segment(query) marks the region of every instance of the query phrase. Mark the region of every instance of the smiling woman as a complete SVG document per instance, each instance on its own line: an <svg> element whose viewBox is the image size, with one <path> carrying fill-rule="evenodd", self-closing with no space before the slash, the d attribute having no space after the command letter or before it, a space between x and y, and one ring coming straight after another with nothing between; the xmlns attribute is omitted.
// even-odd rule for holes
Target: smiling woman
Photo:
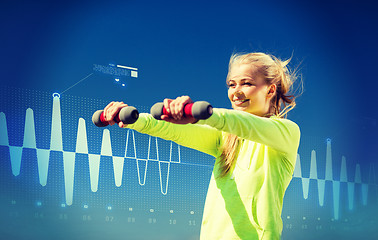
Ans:
<svg viewBox="0 0 378 240"><path fill-rule="evenodd" d="M295 97L288 94L296 78L295 73L290 73L286 66L291 60L282 61L275 57L262 53L251 53L249 54L236 54L232 55L229 65L229 72L227 78L227 84L229 88L228 95L234 109L241 110L260 116L272 116L270 115L285 116L295 105Z"/></svg>
<svg viewBox="0 0 378 240"><path fill-rule="evenodd" d="M185 105L193 102L190 97L184 96L174 99L164 99L164 106L169 114L160 116L163 121L157 120L148 114L142 114L134 124L125 125L119 122L120 127L130 128L143 133L173 141L181 145L206 153L215 157L215 163L206 199L201 228L201 239L279 239L283 226L281 216L284 195L293 175L300 135L299 127L293 122L282 118L294 105L294 98L287 96L292 80L287 73L286 64L274 60L268 55L261 53L252 53L244 55L232 55L227 80L229 87L228 94L234 110L214 108L212 116L205 120L199 120L192 117L188 117L183 114ZM128 106L122 102L111 102L104 110L104 118L111 124L115 123L113 119L123 107ZM285 107L285 103L289 103L291 108Z"/></svg>
<svg viewBox="0 0 378 240"><path fill-rule="evenodd" d="M294 95L289 95L296 77L294 73L289 72L287 65L291 60L282 61L274 56L263 53L250 53L248 54L233 54L230 59L229 66L229 71L227 76L228 96L231 102L233 109L243 111L262 117L269 117L274 115L278 117L285 117L289 111L296 106ZM224 160L221 167L223 175L228 173L232 167L234 161L237 148L239 144L239 137L232 134L228 134L223 148L222 157Z"/></svg>

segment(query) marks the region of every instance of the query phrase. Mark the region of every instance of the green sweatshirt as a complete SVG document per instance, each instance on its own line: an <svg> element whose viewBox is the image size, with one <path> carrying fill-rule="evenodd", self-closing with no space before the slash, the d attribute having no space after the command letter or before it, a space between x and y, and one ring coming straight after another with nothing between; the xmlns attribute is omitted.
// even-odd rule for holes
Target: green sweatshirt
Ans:
<svg viewBox="0 0 378 240"><path fill-rule="evenodd" d="M140 114L139 118L136 123L125 126L139 132L173 141L179 144L215 156L215 163L206 199L201 228L201 239L205 240L232 239L279 239L282 231L282 223L281 216L284 193L292 178L299 144L300 134L299 127L292 121L275 117L267 118L259 117L245 112L232 110L214 108L212 117L206 120L201 120L195 124L180 125L156 120L149 114ZM241 139L236 156L237 160L231 171L224 177L218 176L223 142L228 133L236 135Z"/></svg>

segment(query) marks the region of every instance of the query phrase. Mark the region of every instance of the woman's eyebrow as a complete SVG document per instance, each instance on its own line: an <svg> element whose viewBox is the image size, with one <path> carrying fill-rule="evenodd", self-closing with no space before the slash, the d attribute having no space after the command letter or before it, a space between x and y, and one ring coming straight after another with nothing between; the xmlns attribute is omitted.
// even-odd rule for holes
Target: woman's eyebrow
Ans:
<svg viewBox="0 0 378 240"><path fill-rule="evenodd" d="M250 81L255 82L256 80L252 78L244 78L239 81L245 82L243 81Z"/></svg>
<svg viewBox="0 0 378 240"><path fill-rule="evenodd" d="M239 82L243 83L247 81L252 82L256 83L255 82L257 81L253 78L243 78L241 79L228 79L226 82L227 84L231 82Z"/></svg>

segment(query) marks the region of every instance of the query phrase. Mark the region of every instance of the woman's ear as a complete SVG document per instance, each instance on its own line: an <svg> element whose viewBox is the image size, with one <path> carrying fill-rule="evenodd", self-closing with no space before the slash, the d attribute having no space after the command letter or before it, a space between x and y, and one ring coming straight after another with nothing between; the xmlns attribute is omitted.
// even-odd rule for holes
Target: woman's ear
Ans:
<svg viewBox="0 0 378 240"><path fill-rule="evenodd" d="M275 95L277 86L275 85L277 84L271 84L268 89L267 98L271 98Z"/></svg>

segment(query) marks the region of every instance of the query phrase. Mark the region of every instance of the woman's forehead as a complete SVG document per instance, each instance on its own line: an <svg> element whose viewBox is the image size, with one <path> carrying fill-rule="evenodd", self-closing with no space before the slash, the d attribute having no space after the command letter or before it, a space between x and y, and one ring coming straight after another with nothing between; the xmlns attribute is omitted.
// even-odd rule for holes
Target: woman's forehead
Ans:
<svg viewBox="0 0 378 240"><path fill-rule="evenodd" d="M253 64L236 64L231 67L229 72L228 75L228 79L251 79L255 79L259 77L261 75L258 70L258 67Z"/></svg>

